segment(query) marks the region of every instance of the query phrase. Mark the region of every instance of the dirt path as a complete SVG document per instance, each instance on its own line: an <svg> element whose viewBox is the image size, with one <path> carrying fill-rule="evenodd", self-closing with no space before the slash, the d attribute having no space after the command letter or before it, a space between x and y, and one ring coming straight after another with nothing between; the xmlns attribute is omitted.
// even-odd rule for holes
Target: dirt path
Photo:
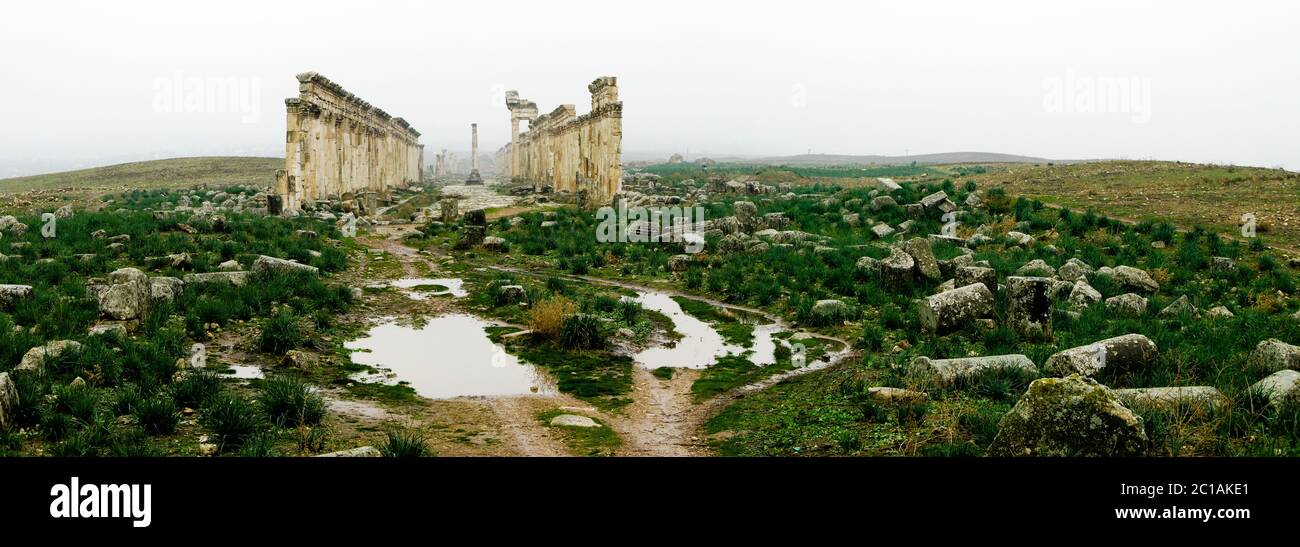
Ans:
<svg viewBox="0 0 1300 547"><path fill-rule="evenodd" d="M634 366L633 402L626 408L624 415L615 416L611 422L625 443L619 456L707 456L713 453L703 440L703 425L738 397L766 389L788 379L835 366L853 354L852 345L845 340L816 333L805 333L810 336L839 343L842 349L804 367L780 373L750 384L739 387L700 403L694 402L690 388L700 374L698 370L678 369L670 381L658 380L644 367ZM573 280L641 291L650 291L685 297L723 308L759 315L788 331L789 326L779 317L760 309L727 303L662 287L654 287L588 276L562 275ZM525 270L495 266L488 266L493 269L524 275L540 275Z"/></svg>
<svg viewBox="0 0 1300 547"><path fill-rule="evenodd" d="M625 414L615 417L611 422L624 443L617 455L624 456L692 456L707 455L707 450L699 444L691 414L697 410L691 399L690 386L699 375L698 371L683 369L676 372L671 380L664 381L655 377L644 367L634 366L633 402L625 408Z"/></svg>
<svg viewBox="0 0 1300 547"><path fill-rule="evenodd" d="M551 429L537 419L539 413L557 408L602 419L618 433L624 445L617 451L618 456L669 457L707 456L712 454L701 432L705 422L740 396L767 388L789 378L835 366L851 353L850 346L845 340L809 333L814 336L840 343L845 349L802 368L778 374L758 382L735 389L704 402L696 403L691 395L691 386L701 373L697 370L679 369L670 380L660 380L643 366L634 366L632 402L619 412L601 412L568 395L491 397L428 402L436 407L472 404L486 412L476 412L478 419L489 418L490 423L480 424L484 429L499 432L499 442L490 453L503 455L554 457L570 455L560 432ZM414 277L422 275L419 264L431 271L438 271L432 260L401 242L402 234L410 229L409 225L395 224L375 227L369 236L356 238L358 243L368 248L382 250L400 262L405 276ZM789 328L781 318L759 309L731 304L662 287L654 287L587 276L565 276L576 281L682 296L720 307L762 316L784 329ZM488 266L498 270L533 276L542 274L511 268Z"/></svg>

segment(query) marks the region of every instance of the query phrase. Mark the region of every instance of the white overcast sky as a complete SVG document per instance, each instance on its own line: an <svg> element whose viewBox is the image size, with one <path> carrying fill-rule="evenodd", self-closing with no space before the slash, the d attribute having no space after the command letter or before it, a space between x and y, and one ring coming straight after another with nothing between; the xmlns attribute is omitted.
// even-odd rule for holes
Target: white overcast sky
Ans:
<svg viewBox="0 0 1300 547"><path fill-rule="evenodd" d="M0 176L177 155L283 155L284 98L297 94L296 73L316 70L422 131L427 150L468 148L470 122L479 122L481 147L490 152L509 140L509 122L499 91L516 88L546 113L563 102L589 109L588 82L600 75L618 76L624 107L624 150L630 156L682 152L694 155L887 154L988 151L1056 158L1148 158L1300 168L1300 7L1289 1L855 1L486 1L102 2L5 0L0 12ZM249 82L248 105L238 112L188 112L159 103L158 90L190 78L241 78ZM1103 112L1073 112L1097 97L1083 86L1107 81L1128 83L1147 98Z"/></svg>

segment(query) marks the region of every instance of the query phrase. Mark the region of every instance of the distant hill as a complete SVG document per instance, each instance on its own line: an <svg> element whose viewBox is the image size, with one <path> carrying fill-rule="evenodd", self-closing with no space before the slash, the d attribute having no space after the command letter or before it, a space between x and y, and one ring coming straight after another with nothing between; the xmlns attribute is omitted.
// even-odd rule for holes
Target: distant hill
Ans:
<svg viewBox="0 0 1300 547"><path fill-rule="evenodd" d="M193 157L137 162L57 173L5 179L0 179L0 193L13 193L60 188L158 188L187 187L204 183L216 186L239 184L250 184L268 186L273 182L275 170L283 167L283 158L245 157Z"/></svg>
<svg viewBox="0 0 1300 547"><path fill-rule="evenodd" d="M907 165L914 162L918 164L994 163L1027 163L1032 164L1053 162L1059 164L1076 163L1071 160L1053 160L1042 158L1007 154L980 152L953 152L943 153L899 156L808 154L800 155L737 159L718 157L712 158L718 161L732 161L776 165L805 166L854 165Z"/></svg>

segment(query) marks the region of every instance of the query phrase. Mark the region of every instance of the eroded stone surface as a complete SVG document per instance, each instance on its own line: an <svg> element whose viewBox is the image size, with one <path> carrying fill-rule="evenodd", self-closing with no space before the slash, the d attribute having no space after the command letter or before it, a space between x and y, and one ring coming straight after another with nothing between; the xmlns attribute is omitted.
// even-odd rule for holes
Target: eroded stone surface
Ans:
<svg viewBox="0 0 1300 547"><path fill-rule="evenodd" d="M1142 419L1123 405L1111 390L1089 378L1072 375L1065 378L1045 378L1034 381L1025 394L999 424L999 430L988 451L989 456L1000 457L1050 456L1065 457L1092 457L1137 456L1145 453L1148 442Z"/></svg>

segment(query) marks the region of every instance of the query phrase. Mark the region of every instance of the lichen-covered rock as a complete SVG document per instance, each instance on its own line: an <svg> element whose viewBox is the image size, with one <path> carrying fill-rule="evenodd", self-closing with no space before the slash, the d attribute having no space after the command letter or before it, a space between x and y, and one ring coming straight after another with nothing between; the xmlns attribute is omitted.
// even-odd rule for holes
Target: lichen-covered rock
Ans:
<svg viewBox="0 0 1300 547"><path fill-rule="evenodd" d="M1210 264L1210 271L1212 276L1219 277L1228 277L1236 275L1237 271L1236 263L1233 259L1225 257L1212 257Z"/></svg>
<svg viewBox="0 0 1300 547"><path fill-rule="evenodd" d="M942 384L953 384L963 380L970 379L993 370L1013 370L1036 377L1039 371L1032 361L1026 355L1013 354L1009 355L986 356L949 359L932 359L923 356L913 359L907 369L908 378L927 383L936 381Z"/></svg>
<svg viewBox="0 0 1300 547"><path fill-rule="evenodd" d="M107 286L98 296L99 309L103 316L116 320L128 320L144 318L150 309L152 300L152 285L147 275L135 268L123 268L110 273L107 282Z"/></svg>
<svg viewBox="0 0 1300 547"><path fill-rule="evenodd" d="M1162 317L1169 318L1175 318L1183 314L1187 314L1196 317L1199 313L1198 309L1192 304L1186 295L1182 295L1158 314Z"/></svg>
<svg viewBox="0 0 1300 547"><path fill-rule="evenodd" d="M1106 299L1105 302L1107 312L1113 315L1127 317L1138 317L1145 314L1148 302L1146 298L1134 293L1127 293Z"/></svg>
<svg viewBox="0 0 1300 547"><path fill-rule="evenodd" d="M1165 387L1122 389L1114 390L1116 397L1129 408L1138 409L1206 413L1228 404L1227 398L1216 388L1207 386L1190 386L1186 387Z"/></svg>
<svg viewBox="0 0 1300 547"><path fill-rule="evenodd" d="M878 223L871 228L871 231L876 238L883 238L892 234L896 231L888 225L883 223Z"/></svg>
<svg viewBox="0 0 1300 547"><path fill-rule="evenodd" d="M583 428L598 428L602 427L599 423L589 417L571 414L562 414L551 419L549 423L552 426L574 427Z"/></svg>
<svg viewBox="0 0 1300 547"><path fill-rule="evenodd" d="M957 329L974 320L991 316L994 309L994 296L983 283L974 283L969 285L927 297L918 301L917 308L918 317L923 328L929 332L945 333Z"/></svg>
<svg viewBox="0 0 1300 547"><path fill-rule="evenodd" d="M889 256L879 262L881 281L884 288L897 289L905 287L912 282L915 262L911 255L896 248L891 248Z"/></svg>
<svg viewBox="0 0 1300 547"><path fill-rule="evenodd" d="M719 241L718 246L719 252L726 254L739 253L744 252L748 247L749 238L741 233L736 233L725 236Z"/></svg>
<svg viewBox="0 0 1300 547"><path fill-rule="evenodd" d="M304 272L312 274L317 274L319 270L315 267L288 260L262 255L255 260L251 268L252 272ZM480 238L479 243L483 242Z"/></svg>
<svg viewBox="0 0 1300 547"><path fill-rule="evenodd" d="M733 203L733 213L736 219L743 228L748 231L752 231L757 227L758 221L757 214L758 210L755 204L750 201L737 201Z"/></svg>
<svg viewBox="0 0 1300 547"><path fill-rule="evenodd" d="M1027 234L1017 231L1011 231L1006 234L1007 242L1012 245L1028 246L1034 242L1034 238Z"/></svg>
<svg viewBox="0 0 1300 547"><path fill-rule="evenodd" d="M1088 276L1095 272L1093 268L1085 262L1076 258L1071 258L1057 270L1057 276L1062 280L1073 283L1082 280L1086 280Z"/></svg>
<svg viewBox="0 0 1300 547"><path fill-rule="evenodd" d="M483 239L481 245L483 249L493 251L498 251L504 248L506 240L502 238L494 236L488 236Z"/></svg>
<svg viewBox="0 0 1300 547"><path fill-rule="evenodd" d="M1101 293L1089 285L1086 281L1081 279L1075 282L1069 296L1069 302L1071 306L1076 309L1088 308L1094 304L1101 301L1102 297Z"/></svg>
<svg viewBox="0 0 1300 547"><path fill-rule="evenodd" d="M867 390L868 395L875 403L886 404L905 404L925 402L929 396L924 392L892 387L872 387Z"/></svg>
<svg viewBox="0 0 1300 547"><path fill-rule="evenodd" d="M243 271L222 271L220 272L215 272L196 274L186 274L183 278L185 285L230 284L236 286L241 286L245 285L251 272Z"/></svg>
<svg viewBox="0 0 1300 547"><path fill-rule="evenodd" d="M948 197L945 191L940 191L924 197L919 202L927 212L936 212L946 213L955 211L957 207Z"/></svg>
<svg viewBox="0 0 1300 547"><path fill-rule="evenodd" d="M683 272L688 271L692 258L689 254L678 254L670 257L668 263L669 270L673 272Z"/></svg>
<svg viewBox="0 0 1300 547"><path fill-rule="evenodd" d="M1049 357L1044 366L1045 371L1049 374L1059 376L1075 374L1091 376L1107 368L1129 371L1136 370L1153 362L1158 357L1158 349L1155 343L1145 336L1138 334L1127 334L1072 348L1056 353Z"/></svg>
<svg viewBox="0 0 1300 547"><path fill-rule="evenodd" d="M913 258L915 267L919 275L927 279L934 280L939 279L941 275L938 263L932 251L929 241L927 239L916 237L902 243L901 249Z"/></svg>
<svg viewBox="0 0 1300 547"><path fill-rule="evenodd" d="M1113 277L1121 286L1130 290L1149 293L1153 293L1159 290L1159 284L1154 280L1150 276L1146 271L1129 266L1118 266L1113 269Z"/></svg>
<svg viewBox="0 0 1300 547"><path fill-rule="evenodd" d="M872 199L871 204L872 211L880 211L880 210L892 207L897 207L898 205L895 199L891 196L886 195L884 196L878 196Z"/></svg>
<svg viewBox="0 0 1300 547"><path fill-rule="evenodd" d="M16 386L7 372L0 372L0 431L7 430L15 420L15 414L20 402Z"/></svg>
<svg viewBox="0 0 1300 547"><path fill-rule="evenodd" d="M150 279L151 289L151 298L155 303L159 303L163 302L170 303L181 296L184 288L184 284L182 280L174 277L155 277Z"/></svg>
<svg viewBox="0 0 1300 547"><path fill-rule="evenodd" d="M992 293L996 293L998 286L996 270L991 268L976 266L966 266L957 268L954 278L954 285L958 287L963 287L971 284L978 283L983 284Z"/></svg>
<svg viewBox="0 0 1300 547"><path fill-rule="evenodd" d="M1231 318L1236 315L1224 306L1216 306L1207 311L1207 316L1211 318Z"/></svg>
<svg viewBox="0 0 1300 547"><path fill-rule="evenodd" d="M18 365L14 370L25 371L30 371L40 374L44 374L44 367L48 360L58 358L65 353L76 353L81 351L82 346L79 342L68 340L61 340L48 343L43 346L33 347L26 352Z"/></svg>
<svg viewBox="0 0 1300 547"><path fill-rule="evenodd" d="M1021 276L1046 277L1054 277L1057 271L1051 266L1041 259L1034 259L1017 269L1016 275Z"/></svg>
<svg viewBox="0 0 1300 547"><path fill-rule="evenodd" d="M1052 280L1042 277L1011 276L1007 278L1007 303L1006 320L1008 325L1020 335L1028 337L1044 337L1051 334L1051 298L1049 292Z"/></svg>
<svg viewBox="0 0 1300 547"><path fill-rule="evenodd" d="M1110 389L1089 378L1072 375L1065 378L1043 378L1031 383L1026 393L1000 422L998 432L988 450L989 456L1000 457L1050 456L1067 457L1093 457L1138 456L1145 453L1148 443L1142 419L1122 404Z"/></svg>
<svg viewBox="0 0 1300 547"><path fill-rule="evenodd" d="M880 272L880 261L869 256L862 256L856 263L856 268L860 271L874 274Z"/></svg>
<svg viewBox="0 0 1300 547"><path fill-rule="evenodd" d="M356 448L348 449L319 455L315 457L383 457L383 452L372 446L362 446Z"/></svg>
<svg viewBox="0 0 1300 547"><path fill-rule="evenodd" d="M789 226L790 221L783 212L764 213L762 223L767 229L782 230Z"/></svg>
<svg viewBox="0 0 1300 547"><path fill-rule="evenodd" d="M1249 357L1247 362L1248 366L1254 369L1272 372L1284 369L1300 370L1300 347L1285 343L1276 339L1268 339L1258 343Z"/></svg>
<svg viewBox="0 0 1300 547"><path fill-rule="evenodd" d="M1300 371L1285 369L1275 372L1252 386L1251 391L1253 395L1265 398L1270 404L1276 406L1289 402L1295 402L1300 403Z"/></svg>
<svg viewBox="0 0 1300 547"><path fill-rule="evenodd" d="M29 285L0 284L0 310L10 310L19 302L31 298L33 294L33 287Z"/></svg>
<svg viewBox="0 0 1300 547"><path fill-rule="evenodd" d="M847 318L850 314L850 310L847 304L836 299L817 300L811 310L812 314L818 317L841 318Z"/></svg>

